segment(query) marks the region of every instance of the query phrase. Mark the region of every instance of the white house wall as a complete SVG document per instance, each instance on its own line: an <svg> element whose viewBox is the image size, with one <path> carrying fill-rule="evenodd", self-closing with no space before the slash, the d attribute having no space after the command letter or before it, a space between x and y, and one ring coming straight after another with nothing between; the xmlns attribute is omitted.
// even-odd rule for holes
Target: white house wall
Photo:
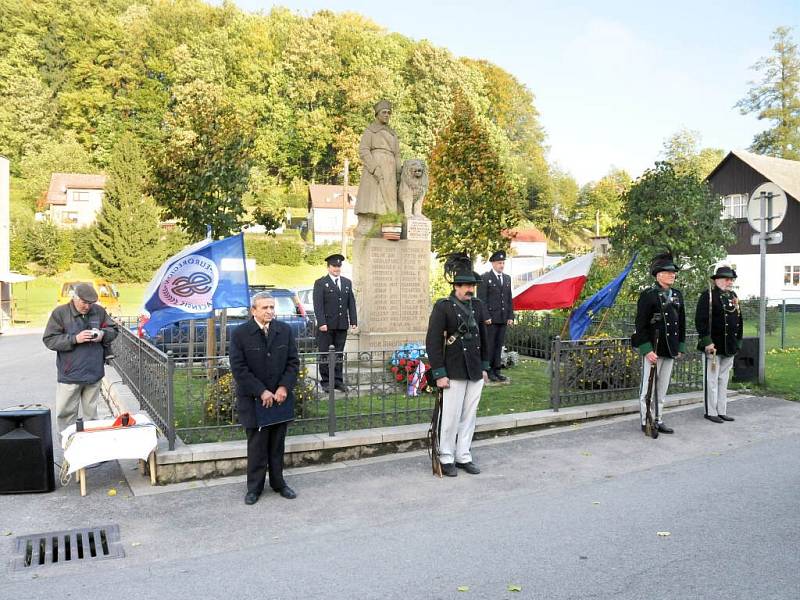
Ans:
<svg viewBox="0 0 800 600"><path fill-rule="evenodd" d="M784 286L784 274L786 266L800 266L800 253L788 253L784 254L768 254L766 258L766 295L771 300L792 300L794 304L800 304L800 286ZM726 260L734 266L738 276L735 289L741 298L756 297L760 296L760 254L748 254L746 255L729 255Z"/></svg>

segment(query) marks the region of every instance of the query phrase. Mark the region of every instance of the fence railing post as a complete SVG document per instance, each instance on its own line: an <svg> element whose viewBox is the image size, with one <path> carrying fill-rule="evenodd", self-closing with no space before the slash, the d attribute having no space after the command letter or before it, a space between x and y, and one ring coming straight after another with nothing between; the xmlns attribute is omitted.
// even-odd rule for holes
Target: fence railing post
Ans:
<svg viewBox="0 0 800 600"><path fill-rule="evenodd" d="M784 349L785 345L786 316L786 299L783 299L782 304L782 311L781 334L781 349Z"/></svg>
<svg viewBox="0 0 800 600"><path fill-rule="evenodd" d="M169 450L175 450L175 445L176 437L174 415L174 360L172 356L167 356L167 386L166 427L167 431L165 432L167 436L169 444Z"/></svg>
<svg viewBox="0 0 800 600"><path fill-rule="evenodd" d="M330 437L334 437L336 429L335 385L336 350L334 345L329 345L327 358L328 370L328 433Z"/></svg>
<svg viewBox="0 0 800 600"><path fill-rule="evenodd" d="M551 370L551 406L554 412L558 412L560 407L560 373L561 351L561 340L560 336L556 336L553 341L550 360Z"/></svg>

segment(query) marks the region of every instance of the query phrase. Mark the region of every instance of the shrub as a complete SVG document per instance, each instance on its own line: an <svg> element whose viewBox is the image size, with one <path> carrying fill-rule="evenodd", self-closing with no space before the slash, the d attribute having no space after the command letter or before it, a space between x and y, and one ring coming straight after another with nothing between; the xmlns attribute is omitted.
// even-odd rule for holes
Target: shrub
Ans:
<svg viewBox="0 0 800 600"><path fill-rule="evenodd" d="M291 239L280 238L274 239L260 235L245 235L245 249L248 257L255 259L258 264L265 265L276 264L290 266L297 266L302 262L303 248L299 241L295 241Z"/></svg>
<svg viewBox="0 0 800 600"><path fill-rule="evenodd" d="M204 420L206 424L232 424L234 419L233 408L235 401L233 375L229 372L222 375L215 381L207 386L206 391L206 399L204 403Z"/></svg>
<svg viewBox="0 0 800 600"><path fill-rule="evenodd" d="M35 263L47 274L55 274L68 269L73 261L74 247L70 231L60 229L50 221L35 222L28 230L26 245L27 254L31 261Z"/></svg>

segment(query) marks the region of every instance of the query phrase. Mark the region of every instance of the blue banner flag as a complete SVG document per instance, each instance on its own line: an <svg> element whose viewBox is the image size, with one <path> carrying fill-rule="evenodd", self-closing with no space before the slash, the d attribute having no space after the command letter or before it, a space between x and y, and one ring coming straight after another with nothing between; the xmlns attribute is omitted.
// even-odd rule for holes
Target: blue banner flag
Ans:
<svg viewBox="0 0 800 600"><path fill-rule="evenodd" d="M249 306L249 291L245 258L243 233L217 241L207 239L189 246L165 261L153 277L145 293L143 309L148 318L143 328L150 337L155 336L160 329L176 321L214 317L214 309Z"/></svg>
<svg viewBox="0 0 800 600"><path fill-rule="evenodd" d="M635 253L623 271L613 280L581 304L572 314L570 318L570 336L572 340L582 339L587 330L591 324L593 318L602 308L610 308L614 303L624 281L631 270L638 253Z"/></svg>

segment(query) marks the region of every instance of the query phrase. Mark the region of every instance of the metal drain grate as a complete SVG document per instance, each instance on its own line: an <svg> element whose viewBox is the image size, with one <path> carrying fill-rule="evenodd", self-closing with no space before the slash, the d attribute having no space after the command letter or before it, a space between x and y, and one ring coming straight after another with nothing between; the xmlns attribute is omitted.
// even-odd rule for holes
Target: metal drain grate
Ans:
<svg viewBox="0 0 800 600"><path fill-rule="evenodd" d="M16 554L12 564L13 570L23 570L28 568L59 564L65 564L103 559L124 557L124 550L121 543L118 524L109 526L93 527L20 536L16 538Z"/></svg>

